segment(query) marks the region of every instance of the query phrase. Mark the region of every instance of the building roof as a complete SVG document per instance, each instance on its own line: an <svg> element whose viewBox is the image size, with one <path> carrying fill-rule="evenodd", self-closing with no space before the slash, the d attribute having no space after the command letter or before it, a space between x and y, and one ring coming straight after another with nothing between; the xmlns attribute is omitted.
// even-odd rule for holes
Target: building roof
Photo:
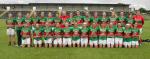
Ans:
<svg viewBox="0 0 150 59"><path fill-rule="evenodd" d="M32 4L36 3L40 3L38 4L43 3L47 3L52 4L50 3L55 4L57 3L58 5L58 3L61 4L116 4L121 3L121 0L0 0L0 4L27 4L34 3ZM129 4L125 4L123 5L127 5Z"/></svg>

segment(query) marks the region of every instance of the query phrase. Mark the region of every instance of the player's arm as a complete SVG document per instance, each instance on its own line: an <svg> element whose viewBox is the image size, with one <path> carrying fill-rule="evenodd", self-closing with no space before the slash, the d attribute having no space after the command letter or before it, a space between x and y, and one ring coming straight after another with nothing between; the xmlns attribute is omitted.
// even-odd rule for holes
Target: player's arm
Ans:
<svg viewBox="0 0 150 59"><path fill-rule="evenodd" d="M22 21L20 22L25 23L26 17L25 16L21 18Z"/></svg>
<svg viewBox="0 0 150 59"><path fill-rule="evenodd" d="M139 37L140 35L140 31L139 28L136 36Z"/></svg>
<svg viewBox="0 0 150 59"><path fill-rule="evenodd" d="M111 21L109 16L107 19L107 22L110 22Z"/></svg>
<svg viewBox="0 0 150 59"><path fill-rule="evenodd" d="M120 17L116 17L116 21L120 21Z"/></svg>
<svg viewBox="0 0 150 59"><path fill-rule="evenodd" d="M32 29L32 31L31 35L34 39L36 35L35 33L35 29Z"/></svg>
<svg viewBox="0 0 150 59"><path fill-rule="evenodd" d="M142 25L144 25L144 18L143 15L141 21L142 19Z"/></svg>
<svg viewBox="0 0 150 59"><path fill-rule="evenodd" d="M125 17L124 21L126 25L128 18L129 17Z"/></svg>

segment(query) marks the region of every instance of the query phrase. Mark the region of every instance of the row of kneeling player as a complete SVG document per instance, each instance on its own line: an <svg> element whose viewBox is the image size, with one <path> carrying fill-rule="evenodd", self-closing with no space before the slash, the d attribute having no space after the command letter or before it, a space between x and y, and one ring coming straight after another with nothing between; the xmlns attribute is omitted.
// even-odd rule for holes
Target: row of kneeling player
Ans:
<svg viewBox="0 0 150 59"><path fill-rule="evenodd" d="M44 27L39 26L39 24L37 24L33 27L28 27L27 24L25 24L21 31L22 39L22 47L25 47L26 44L29 48L31 44L31 38L32 38L34 46L37 47L41 47L42 42L44 42L45 47L52 47L53 44L55 48L56 47L58 46L61 47L67 47L65 46L74 47L87 47L87 45L90 45L90 47L104 47L108 46L106 47L111 48L116 47L120 47L124 46L126 48L136 47L137 48L139 44L138 39L139 41L139 36L141 32L137 27L137 26L136 22L134 25L129 24L123 25L120 23L116 24L118 25L113 25L113 23L111 23L107 25L105 23L97 26L96 27L94 22L91 26L87 26L87 25L86 21L82 26L76 26L72 27L67 24L69 23L65 23L65 27L63 28L60 27L58 22L55 27L49 27L47 24L49 23L46 23L46 26Z"/></svg>

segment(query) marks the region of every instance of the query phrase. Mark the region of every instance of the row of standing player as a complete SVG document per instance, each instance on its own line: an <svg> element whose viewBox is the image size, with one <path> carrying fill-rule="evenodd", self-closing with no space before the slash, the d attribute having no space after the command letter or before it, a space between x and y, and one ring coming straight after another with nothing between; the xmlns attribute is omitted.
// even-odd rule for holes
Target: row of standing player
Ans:
<svg viewBox="0 0 150 59"><path fill-rule="evenodd" d="M71 46L72 43L74 47L76 43L78 47L81 45L81 47L86 47L88 44L88 40L89 38L89 43L91 47L99 47L97 46L103 47L101 46L105 47L107 43L107 47L114 47L114 42L116 47L122 47L123 43L125 47L131 47L131 43L134 47L136 46L137 48L139 44L138 42L139 36L139 32L141 31L138 27L140 26L138 25L143 25L143 21L142 20L138 21L133 19L131 14L129 15L130 17L128 18L124 16L124 12L120 12L120 16L118 17L117 18L115 12L112 12L112 16L110 17L106 17L106 13L104 11L103 13L103 17L98 17L97 12L95 12L93 17L88 17L88 12L84 13L87 15L85 16L81 16L79 11L77 11L77 16L72 17L70 12L70 16L67 16L65 11L63 11L62 14L62 16L58 17L52 17L50 12L48 15L49 15L48 18L44 17L44 13L42 11L41 16L42 17L37 17L37 16L34 18L28 17L29 13L25 18L21 17L18 21L18 16L16 22L14 17L13 20L14 23L10 24L9 21L13 18L9 18L7 21L8 28L7 30L7 34L11 37L12 34L14 34L14 27L17 31L18 36L22 37L21 39L22 43L22 47L23 47L27 44L29 48L30 46L31 41L30 43L31 38L32 38L36 48L38 43L40 48L42 43L41 39L44 39L45 46L46 48L49 44L50 48L52 45L52 40L55 47L58 43L59 45L60 46L67 46L65 45ZM121 27L117 27L121 25L122 30L118 29ZM39 27L41 29L37 30L35 30ZM129 26L129 29L126 30L126 26L128 28ZM18 15L22 16L21 15L20 12ZM135 36L134 31L136 32L136 34ZM130 30L132 29L136 29L135 30ZM37 13L33 14L36 15L36 14ZM107 24L111 23L110 24L110 25ZM139 30L136 30L137 28ZM47 22L46 20L47 18ZM117 25L118 22L118 26ZM45 25L46 23L46 27ZM103 28L104 26L104 30ZM18 39L20 39L19 37ZM102 25L99 25L100 24ZM121 32L118 32L119 31ZM71 35L72 34L74 35Z"/></svg>

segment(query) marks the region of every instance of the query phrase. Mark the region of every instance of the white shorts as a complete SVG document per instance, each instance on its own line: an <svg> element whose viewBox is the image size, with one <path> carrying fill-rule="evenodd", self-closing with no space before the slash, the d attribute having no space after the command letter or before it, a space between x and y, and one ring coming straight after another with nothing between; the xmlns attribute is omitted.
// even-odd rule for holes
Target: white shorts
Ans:
<svg viewBox="0 0 150 59"><path fill-rule="evenodd" d="M26 39L22 39L22 44L30 44L30 40L32 39L28 38L24 38Z"/></svg>
<svg viewBox="0 0 150 59"><path fill-rule="evenodd" d="M76 40L77 41L73 40L72 39L72 43L75 44L80 44L80 39Z"/></svg>
<svg viewBox="0 0 150 59"><path fill-rule="evenodd" d="M115 44L123 44L123 38L115 38Z"/></svg>
<svg viewBox="0 0 150 59"><path fill-rule="evenodd" d="M15 30L12 28L8 28L7 31L7 35L15 35Z"/></svg>
<svg viewBox="0 0 150 59"><path fill-rule="evenodd" d="M99 44L106 45L107 41L105 40L103 40L99 39Z"/></svg>
<svg viewBox="0 0 150 59"><path fill-rule="evenodd" d="M124 42L123 44L126 46L130 46L131 44L131 42Z"/></svg>
<svg viewBox="0 0 150 59"><path fill-rule="evenodd" d="M107 38L107 44L115 45L114 44L114 38Z"/></svg>
<svg viewBox="0 0 150 59"><path fill-rule="evenodd" d="M42 44L42 40L38 40L34 39L34 44Z"/></svg>
<svg viewBox="0 0 150 59"><path fill-rule="evenodd" d="M62 38L56 38L53 43L54 44L62 44Z"/></svg>
<svg viewBox="0 0 150 59"><path fill-rule="evenodd" d="M88 44L88 38L81 38L81 45Z"/></svg>
<svg viewBox="0 0 150 59"><path fill-rule="evenodd" d="M52 44L52 42L53 38L49 38L46 40L44 40L44 43L47 44Z"/></svg>
<svg viewBox="0 0 150 59"><path fill-rule="evenodd" d="M98 45L98 40L90 40L89 44L91 45L95 44L93 45Z"/></svg>
<svg viewBox="0 0 150 59"><path fill-rule="evenodd" d="M133 41L132 40L131 45L139 45L139 42L137 41Z"/></svg>
<svg viewBox="0 0 150 59"><path fill-rule="evenodd" d="M71 38L63 38L63 45L68 45L66 44L71 45Z"/></svg>

